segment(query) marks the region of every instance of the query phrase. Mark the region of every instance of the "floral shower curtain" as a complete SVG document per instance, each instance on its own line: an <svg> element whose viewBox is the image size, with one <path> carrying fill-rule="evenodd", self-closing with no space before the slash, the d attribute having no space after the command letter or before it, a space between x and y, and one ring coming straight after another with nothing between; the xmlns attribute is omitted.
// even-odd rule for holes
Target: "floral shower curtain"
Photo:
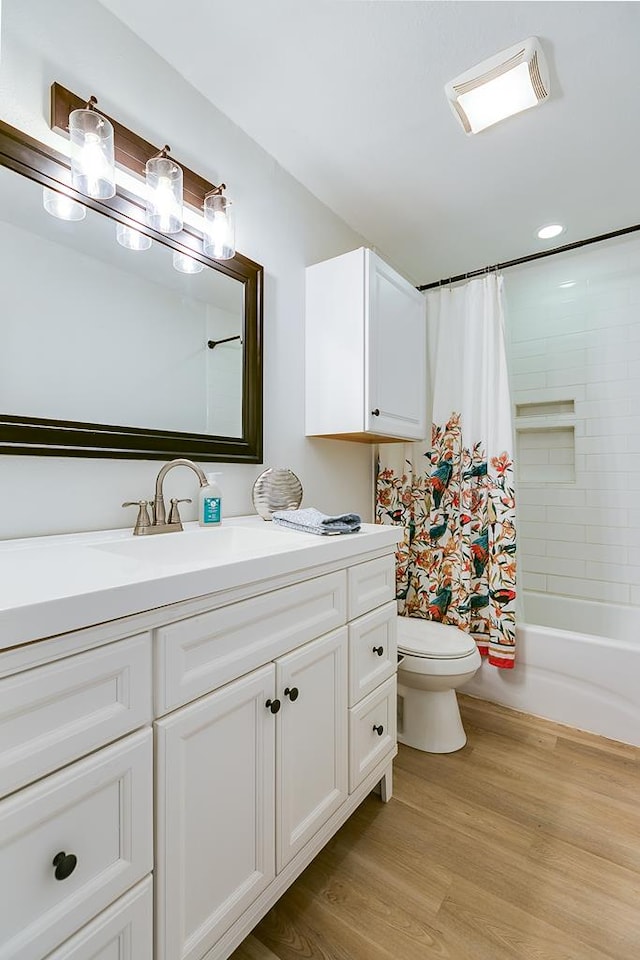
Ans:
<svg viewBox="0 0 640 960"><path fill-rule="evenodd" d="M433 402L431 446L422 443L381 445L376 494L376 522L402 524L406 533L397 553L397 592L400 614L435 620L461 628L474 637L481 653L496 667L514 667L516 579L516 541L511 410L504 343L502 278L491 274L453 289L445 287L430 292L427 298L430 374Z"/></svg>

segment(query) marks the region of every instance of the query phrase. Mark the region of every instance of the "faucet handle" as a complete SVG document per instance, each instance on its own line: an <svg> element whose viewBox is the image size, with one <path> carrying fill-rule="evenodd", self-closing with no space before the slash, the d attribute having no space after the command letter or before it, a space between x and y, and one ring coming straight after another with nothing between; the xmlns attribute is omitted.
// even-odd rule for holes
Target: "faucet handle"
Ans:
<svg viewBox="0 0 640 960"><path fill-rule="evenodd" d="M148 511L149 501L145 500L141 500L137 501L130 501L122 503L122 507L138 506L139 510L134 529L134 535L139 535L146 532L147 528L151 527L151 521Z"/></svg>
<svg viewBox="0 0 640 960"><path fill-rule="evenodd" d="M169 524L181 524L181 519L179 513L179 509L178 505L183 502L192 503L192 498L187 498L179 499L175 498L171 498L170 502L171 504L168 520Z"/></svg>

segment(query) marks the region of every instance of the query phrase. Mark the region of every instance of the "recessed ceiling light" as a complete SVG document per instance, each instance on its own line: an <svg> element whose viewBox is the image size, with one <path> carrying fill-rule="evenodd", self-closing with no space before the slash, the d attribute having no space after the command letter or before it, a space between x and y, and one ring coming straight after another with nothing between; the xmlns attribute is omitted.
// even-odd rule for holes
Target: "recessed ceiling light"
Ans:
<svg viewBox="0 0 640 960"><path fill-rule="evenodd" d="M564 232L565 228L562 224L548 224L537 230L537 237L544 240L553 238Z"/></svg>
<svg viewBox="0 0 640 960"><path fill-rule="evenodd" d="M446 85L445 90L452 109L468 135L474 134L508 117L535 106L548 98L550 89L548 72L542 49L538 38L531 37L493 56L460 75Z"/></svg>

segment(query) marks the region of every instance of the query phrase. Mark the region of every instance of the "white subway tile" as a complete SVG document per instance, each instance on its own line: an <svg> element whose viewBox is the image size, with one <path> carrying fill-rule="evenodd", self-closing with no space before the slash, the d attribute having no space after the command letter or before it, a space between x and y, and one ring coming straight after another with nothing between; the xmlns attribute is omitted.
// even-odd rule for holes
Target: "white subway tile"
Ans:
<svg viewBox="0 0 640 960"><path fill-rule="evenodd" d="M557 448L549 451L549 465L573 465L575 457L574 456L574 451L573 446L569 448Z"/></svg>
<svg viewBox="0 0 640 960"><path fill-rule="evenodd" d="M546 522L546 506L542 505L535 506L533 505L521 504L518 509L518 516L521 521L526 522Z"/></svg>
<svg viewBox="0 0 640 960"><path fill-rule="evenodd" d="M599 362L593 363L585 368L586 374L585 381L589 383L597 383L602 382L624 380L628 378L628 363L624 360L613 363Z"/></svg>
<svg viewBox="0 0 640 960"><path fill-rule="evenodd" d="M548 367L548 361L544 354L519 357L514 357L509 364L509 374L513 377L523 374L539 372L545 372Z"/></svg>
<svg viewBox="0 0 640 960"><path fill-rule="evenodd" d="M546 384L549 388L558 387L572 387L575 385L586 384L588 381L586 366L557 370L550 370L546 375Z"/></svg>
<svg viewBox="0 0 640 960"><path fill-rule="evenodd" d="M612 418L623 417L631 414L631 404L629 398L619 399L610 399L603 398L599 399L583 400L576 401L575 407L576 417L587 419L592 418Z"/></svg>
<svg viewBox="0 0 640 960"><path fill-rule="evenodd" d="M575 524L571 523L558 523L522 522L520 525L520 532L521 538L535 537L538 540L563 540L573 542L582 542L586 540L586 525Z"/></svg>
<svg viewBox="0 0 640 960"><path fill-rule="evenodd" d="M623 472L627 469L631 469L630 464L631 457L638 455L620 454L611 453L611 454L587 454L585 468L587 471L608 472Z"/></svg>
<svg viewBox="0 0 640 960"><path fill-rule="evenodd" d="M523 449L521 445L517 459L518 463L522 465L547 465L549 462L549 450L537 447Z"/></svg>
<svg viewBox="0 0 640 960"><path fill-rule="evenodd" d="M576 440L576 452L583 454L597 454L626 453L628 449L628 439L625 433L616 435L608 434L603 434L596 437L587 437ZM589 461L586 462L588 467Z"/></svg>
<svg viewBox="0 0 640 960"><path fill-rule="evenodd" d="M543 574L531 573L525 571L519 579L524 589L529 590L546 591L547 585L547 578Z"/></svg>
<svg viewBox="0 0 640 960"><path fill-rule="evenodd" d="M625 603L629 602L629 585L625 583L592 581L584 579L548 575L547 580L547 588L548 592L561 595L573 596L616 603L618 602Z"/></svg>
<svg viewBox="0 0 640 960"><path fill-rule="evenodd" d="M625 400L634 394L632 389L633 381L626 380L620 380L602 381L594 383L587 383L585 387L587 400Z"/></svg>
<svg viewBox="0 0 640 960"><path fill-rule="evenodd" d="M595 580L606 580L635 585L640 584L640 567L622 564L587 561L586 566L586 577Z"/></svg>
<svg viewBox="0 0 640 960"><path fill-rule="evenodd" d="M551 522L584 524L623 527L629 522L629 511L624 509L606 508L547 506L547 519Z"/></svg>
<svg viewBox="0 0 640 960"><path fill-rule="evenodd" d="M540 573L544 574L547 572L546 565L546 557L531 555L527 553L521 553L519 560L520 569L525 572L532 573Z"/></svg>
<svg viewBox="0 0 640 960"><path fill-rule="evenodd" d="M514 391L520 392L534 390L546 387L546 374L543 372L529 373L514 374L511 378Z"/></svg>
<svg viewBox="0 0 640 960"><path fill-rule="evenodd" d="M595 526L588 525L586 529L586 542L595 544L627 546L637 542L638 532L632 528L600 526Z"/></svg>
<svg viewBox="0 0 640 960"><path fill-rule="evenodd" d="M640 606L640 586L630 586L630 603ZM533 587L530 589L538 589Z"/></svg>
<svg viewBox="0 0 640 960"><path fill-rule="evenodd" d="M563 541L548 541L546 554L550 557L566 558L566 560L591 561L598 563L614 563L629 562L629 552L627 547L609 544L581 543L571 543ZM567 567L564 572L577 575L572 567Z"/></svg>

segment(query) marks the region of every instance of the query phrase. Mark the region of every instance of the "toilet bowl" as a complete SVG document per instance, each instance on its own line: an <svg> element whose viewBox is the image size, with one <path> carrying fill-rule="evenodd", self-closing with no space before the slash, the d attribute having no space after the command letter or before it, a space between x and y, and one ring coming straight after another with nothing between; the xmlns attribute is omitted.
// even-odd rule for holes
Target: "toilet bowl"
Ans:
<svg viewBox="0 0 640 960"><path fill-rule="evenodd" d="M398 652L403 658L398 667L398 741L417 749L433 753L449 753L460 749L466 744L466 736L462 724L455 689L472 678L481 664L481 658L474 639L458 628L428 620L398 616Z"/></svg>

